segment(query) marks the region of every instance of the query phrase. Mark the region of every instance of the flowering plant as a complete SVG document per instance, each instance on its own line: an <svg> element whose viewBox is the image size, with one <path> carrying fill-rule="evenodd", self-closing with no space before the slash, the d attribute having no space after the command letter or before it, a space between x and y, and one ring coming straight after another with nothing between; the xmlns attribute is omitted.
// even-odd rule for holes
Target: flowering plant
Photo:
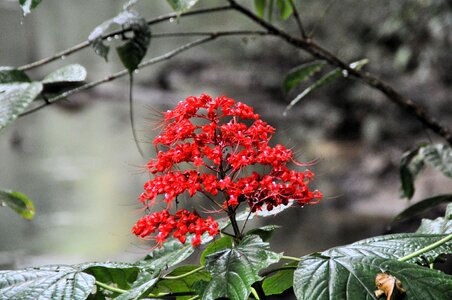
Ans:
<svg viewBox="0 0 452 300"><path fill-rule="evenodd" d="M318 190L310 191L308 184L315 174L308 170L301 171L291 170L288 164L303 165L294 159L292 151L279 144L272 147L270 141L275 129L260 119L250 106L223 96L214 98L202 93L200 97L191 96L178 104L174 110L170 110L165 113L161 133L153 140L158 156L148 162L147 168L154 177L144 184L144 191L138 199L152 212L158 203L165 202L168 208L161 211L156 211L140 219L133 228L133 233L143 238L157 232L155 239L159 246L171 235L182 243L186 242L187 234L193 235L191 242L194 247L200 244L202 234L207 232L211 236L219 234L218 223L209 215L205 220L196 213L182 209L173 214L169 213L172 203L185 195L192 197L199 194L205 197L216 207L216 211L226 213L230 219L236 239L243 235L243 229L239 230L235 217L240 206L246 206L251 213L265 209L270 211L275 207L288 205L290 200L302 205L309 203L317 203L323 196ZM258 166L263 167L261 173L255 171Z"/></svg>

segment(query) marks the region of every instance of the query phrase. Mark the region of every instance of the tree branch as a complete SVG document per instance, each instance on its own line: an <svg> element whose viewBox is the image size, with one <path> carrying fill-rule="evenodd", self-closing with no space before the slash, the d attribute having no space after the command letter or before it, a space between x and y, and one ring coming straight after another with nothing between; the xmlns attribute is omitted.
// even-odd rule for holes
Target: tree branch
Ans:
<svg viewBox="0 0 452 300"><path fill-rule="evenodd" d="M377 78L368 72L363 72L353 69L347 64L331 53L327 50L319 46L310 39L301 39L293 36L267 22L233 0L228 0L231 6L265 29L271 34L278 36L283 39L288 43L309 53L316 58L326 61L331 65L346 70L348 74L364 82L369 86L382 92L390 100L404 109L409 113L413 115L423 124L437 134L442 137L452 146L452 134L450 129L441 124L433 117L421 106L411 99L397 92L393 87Z"/></svg>
<svg viewBox="0 0 452 300"><path fill-rule="evenodd" d="M295 17L300 33L302 38L306 40L307 39L309 38L308 35L307 35L303 25L298 11L295 5L293 0L289 0L289 2L292 8L294 17Z"/></svg>
<svg viewBox="0 0 452 300"><path fill-rule="evenodd" d="M62 57L70 55L87 47L91 45L92 41L86 40L72 47L57 53L53 55L48 57L29 64L18 67L17 69L23 71L29 70L51 62L59 59ZM194 10L180 14L179 17L177 13L172 13L154 18L146 22L149 26L166 21L170 20L171 18L191 16L201 14L223 11L226 10L231 9L231 6L227 5L228 6L221 6L203 9ZM103 36L102 39L105 40L119 34L122 34L131 31L130 27L125 29L117 30Z"/></svg>

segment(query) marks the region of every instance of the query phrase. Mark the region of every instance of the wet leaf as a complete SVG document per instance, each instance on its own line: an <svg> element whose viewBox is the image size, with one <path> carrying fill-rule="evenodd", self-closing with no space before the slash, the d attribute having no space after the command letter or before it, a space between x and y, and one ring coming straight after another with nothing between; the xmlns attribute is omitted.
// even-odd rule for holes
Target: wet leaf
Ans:
<svg viewBox="0 0 452 300"><path fill-rule="evenodd" d="M187 11L192 7L199 1L197 0L167 0L168 4L172 7L173 10L179 14L183 12Z"/></svg>
<svg viewBox="0 0 452 300"><path fill-rule="evenodd" d="M0 190L0 203L9 207L15 211L24 218L28 220L32 219L35 213L35 209L32 201L28 199L25 195L19 192Z"/></svg>
<svg viewBox="0 0 452 300"><path fill-rule="evenodd" d="M78 64L72 64L63 67L52 72L43 79L42 83L46 84L60 82L83 82L86 78L87 74L86 69L82 66Z"/></svg>
<svg viewBox="0 0 452 300"><path fill-rule="evenodd" d="M441 204L447 203L451 203L452 201L452 194L446 194L444 195L440 195L425 199L409 207L400 213L395 217L395 221L398 221L410 218L428 210Z"/></svg>
<svg viewBox="0 0 452 300"><path fill-rule="evenodd" d="M452 204L449 204L446 210L445 217L440 217L434 220L424 219L422 221L420 226L416 232L416 233L427 234L451 234L452 232Z"/></svg>
<svg viewBox="0 0 452 300"><path fill-rule="evenodd" d="M232 237L228 236L225 236L213 242L209 243L209 244L203 252L200 259L200 263L201 265L205 265L206 257L207 256L214 253L224 249L231 249L233 246L233 241Z"/></svg>
<svg viewBox="0 0 452 300"><path fill-rule="evenodd" d="M375 280L375 284L377 288L375 295L379 298L385 294L387 300L402 300L405 296L406 290L402 286L402 282L395 277L386 273L378 273Z"/></svg>
<svg viewBox="0 0 452 300"><path fill-rule="evenodd" d="M282 293L293 286L293 278L294 272L297 266L298 265L295 263L284 265L287 267L294 267L291 269L285 269L281 270L266 278L265 279L262 284L262 287L266 295L276 295Z"/></svg>
<svg viewBox="0 0 452 300"><path fill-rule="evenodd" d="M43 0L19 0L19 3L23 11L24 16L25 16L30 13L32 9L36 8L41 2Z"/></svg>
<svg viewBox="0 0 452 300"><path fill-rule="evenodd" d="M27 76L25 72L15 69L11 67L0 67L0 82L1 84L5 83L22 82L31 82L31 79Z"/></svg>
<svg viewBox="0 0 452 300"><path fill-rule="evenodd" d="M289 71L285 78L283 82L283 90L284 94L288 94L291 90L304 81L308 80L313 75L322 69L322 68L326 63L322 61L316 61L305 64L303 64Z"/></svg>

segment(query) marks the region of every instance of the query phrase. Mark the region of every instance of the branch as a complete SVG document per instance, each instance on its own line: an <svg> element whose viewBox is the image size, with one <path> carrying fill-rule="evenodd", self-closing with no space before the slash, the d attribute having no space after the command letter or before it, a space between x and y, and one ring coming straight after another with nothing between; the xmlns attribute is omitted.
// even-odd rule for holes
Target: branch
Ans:
<svg viewBox="0 0 452 300"><path fill-rule="evenodd" d="M348 64L344 62L327 50L318 45L309 39L301 39L291 35L260 18L248 9L240 5L235 0L228 0L231 6L236 10L240 12L259 25L267 30L270 34L278 36L283 39L288 43L309 53L316 58L326 61L331 65L346 70L348 74L364 82L369 86L382 92L390 100L403 108L409 113L413 115L423 124L437 134L442 137L452 146L452 134L450 129L441 124L434 118L421 106L409 98L397 92L393 87L377 78L368 72L363 72L350 68Z"/></svg>
<svg viewBox="0 0 452 300"><path fill-rule="evenodd" d="M297 22L298 27L302 38L306 40L309 38L304 29L299 13L295 5L293 0L289 0L289 2L292 8L293 12L293 14Z"/></svg>
<svg viewBox="0 0 452 300"><path fill-rule="evenodd" d="M66 56L81 50L91 45L92 41L86 40L72 47L57 53L53 55L48 57L29 64L18 67L17 69L23 71L35 68ZM180 16L176 13L172 13L154 18L146 22L149 26L169 20L173 18L190 16L194 15L201 14L216 12L231 9L231 6L220 6L211 8L201 9L195 10L180 14ZM116 35L125 33L131 31L130 27L125 29L117 30L110 33L102 37L103 41Z"/></svg>
<svg viewBox="0 0 452 300"><path fill-rule="evenodd" d="M219 37L233 35L266 35L270 33L261 31L226 31L222 32L201 33L208 36L186 44L162 55L143 62L137 67L140 69L169 59L184 51L204 43L214 40ZM48 98L47 101L43 104L27 111L19 115L19 117L25 116L35 112L45 107L79 92L86 90L107 82L112 81L118 78L128 75L130 73L126 68L102 79L88 83L60 94L52 98ZM187 35L190 33L184 33ZM195 36L198 33L194 33Z"/></svg>

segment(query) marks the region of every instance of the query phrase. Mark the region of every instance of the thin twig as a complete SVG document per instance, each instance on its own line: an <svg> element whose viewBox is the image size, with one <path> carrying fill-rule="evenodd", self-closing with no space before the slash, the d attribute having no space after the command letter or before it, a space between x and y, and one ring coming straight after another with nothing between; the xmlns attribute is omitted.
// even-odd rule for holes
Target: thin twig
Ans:
<svg viewBox="0 0 452 300"><path fill-rule="evenodd" d="M289 2L292 8L294 17L295 17L300 33L302 38L306 40L306 39L310 38L307 35L303 25L298 11L293 1L294 0L289 0Z"/></svg>
<svg viewBox="0 0 452 300"><path fill-rule="evenodd" d="M316 58L326 61L331 65L346 70L348 75L352 76L362 81L372 88L379 90L393 102L403 108L409 113L413 115L423 124L437 134L442 137L452 146L452 134L450 129L441 124L434 118L421 106L409 98L397 92L393 87L377 78L371 74L366 72L362 72L354 69L327 50L319 46L310 39L306 40L295 37L267 22L233 0L228 0L232 7L246 16L262 27L268 30L269 33L280 37L288 43L309 53Z"/></svg>
<svg viewBox="0 0 452 300"><path fill-rule="evenodd" d="M62 57L66 57L89 46L92 41L86 40L70 48L64 50L46 58L37 61L29 64L18 67L17 69L23 71L32 69L59 59ZM193 16L193 15L209 13L222 11L227 10L232 8L228 5L226 6L221 6L203 9L194 10L180 14L180 16L176 13L172 13L154 18L146 22L149 26L169 20L173 18L180 17ZM131 31L130 27L123 29L117 30L103 36L102 39L104 40L115 36L121 34Z"/></svg>

